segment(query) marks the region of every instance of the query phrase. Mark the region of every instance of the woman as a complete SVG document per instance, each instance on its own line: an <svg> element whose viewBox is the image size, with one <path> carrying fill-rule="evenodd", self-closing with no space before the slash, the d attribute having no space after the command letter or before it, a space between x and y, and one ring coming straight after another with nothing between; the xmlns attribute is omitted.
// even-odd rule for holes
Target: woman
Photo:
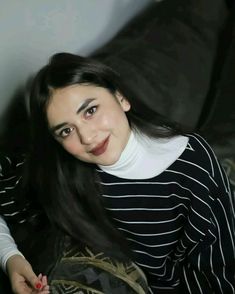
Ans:
<svg viewBox="0 0 235 294"><path fill-rule="evenodd" d="M100 250L114 258L124 260L131 257L146 274L150 293L235 293L234 232L234 211L231 187L213 152L203 138L195 134L184 134L165 119L152 111L143 102L136 99L114 71L99 62L67 53L61 53L53 56L50 61L37 75L33 83L30 101L30 108L33 138L31 151L28 163L29 180L39 188L40 201L51 221L74 239L86 246Z"/></svg>

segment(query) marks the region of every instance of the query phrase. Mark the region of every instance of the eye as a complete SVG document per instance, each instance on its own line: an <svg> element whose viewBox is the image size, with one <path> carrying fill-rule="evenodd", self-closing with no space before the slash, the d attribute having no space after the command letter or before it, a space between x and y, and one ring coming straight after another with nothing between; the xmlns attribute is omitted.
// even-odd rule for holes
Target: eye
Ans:
<svg viewBox="0 0 235 294"><path fill-rule="evenodd" d="M68 137L74 129L75 128L69 127L62 129L59 133L59 137L64 138Z"/></svg>
<svg viewBox="0 0 235 294"><path fill-rule="evenodd" d="M85 116L88 117L92 116L97 110L97 106L93 106L89 108L85 111Z"/></svg>

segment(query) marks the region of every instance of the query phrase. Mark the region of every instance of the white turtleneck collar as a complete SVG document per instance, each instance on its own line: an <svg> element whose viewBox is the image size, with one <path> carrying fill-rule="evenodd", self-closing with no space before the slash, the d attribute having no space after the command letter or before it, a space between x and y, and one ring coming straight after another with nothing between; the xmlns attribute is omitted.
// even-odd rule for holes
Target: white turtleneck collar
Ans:
<svg viewBox="0 0 235 294"><path fill-rule="evenodd" d="M188 137L182 136L176 136L172 138L162 138L160 139L150 138L145 135L137 133L132 131L129 138L128 142L119 159L115 164L107 166L99 165L100 168L105 172L121 178L132 179L146 179L154 177L160 174L174 162L183 152L188 142Z"/></svg>

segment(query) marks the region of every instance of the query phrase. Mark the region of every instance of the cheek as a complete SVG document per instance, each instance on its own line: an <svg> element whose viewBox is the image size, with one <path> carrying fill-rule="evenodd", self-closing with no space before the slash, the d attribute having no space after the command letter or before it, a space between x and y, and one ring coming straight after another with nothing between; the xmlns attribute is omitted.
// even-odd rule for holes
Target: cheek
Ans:
<svg viewBox="0 0 235 294"><path fill-rule="evenodd" d="M82 149L83 151L82 145L78 142L79 141L72 138L70 140L69 138L63 142L62 145L65 150L72 155L78 155L82 154Z"/></svg>
<svg viewBox="0 0 235 294"><path fill-rule="evenodd" d="M113 128L113 125L112 118L109 118L111 117L103 113L95 117L92 123L94 132L98 133L97 134L97 135L101 132L108 131Z"/></svg>
<svg viewBox="0 0 235 294"><path fill-rule="evenodd" d="M97 119L95 123L96 127L101 130L106 130L117 129L122 126L126 123L126 116L124 112L118 111L113 111L111 115L104 114Z"/></svg>

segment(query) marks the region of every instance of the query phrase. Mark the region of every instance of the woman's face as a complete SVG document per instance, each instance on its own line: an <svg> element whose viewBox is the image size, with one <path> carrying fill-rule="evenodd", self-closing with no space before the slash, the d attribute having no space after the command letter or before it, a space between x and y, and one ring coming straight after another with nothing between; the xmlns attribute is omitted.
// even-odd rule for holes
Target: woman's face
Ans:
<svg viewBox="0 0 235 294"><path fill-rule="evenodd" d="M67 151L78 159L82 161L103 165L113 165L119 158L128 141L130 133L130 127L125 112L130 109L130 105L128 101L118 93L114 95L104 88L91 85L74 85L59 89L54 91L47 109L47 117L50 129L54 137L63 147Z"/></svg>

